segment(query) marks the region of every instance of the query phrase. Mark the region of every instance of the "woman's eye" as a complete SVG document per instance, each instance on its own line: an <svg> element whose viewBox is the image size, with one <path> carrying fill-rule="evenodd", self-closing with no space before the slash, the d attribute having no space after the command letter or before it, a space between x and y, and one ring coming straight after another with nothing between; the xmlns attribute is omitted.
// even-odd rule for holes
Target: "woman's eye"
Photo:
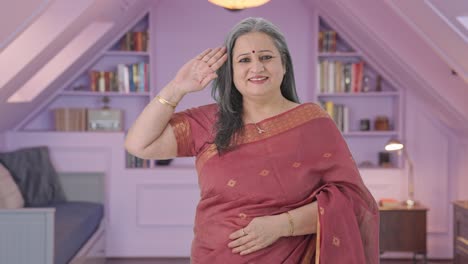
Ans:
<svg viewBox="0 0 468 264"><path fill-rule="evenodd" d="M261 59L262 60L268 60L272 58L273 58L273 57L269 55L264 55L266 56L262 56Z"/></svg>
<svg viewBox="0 0 468 264"><path fill-rule="evenodd" d="M249 58L243 58L238 62L244 63L245 62L249 62L250 61Z"/></svg>

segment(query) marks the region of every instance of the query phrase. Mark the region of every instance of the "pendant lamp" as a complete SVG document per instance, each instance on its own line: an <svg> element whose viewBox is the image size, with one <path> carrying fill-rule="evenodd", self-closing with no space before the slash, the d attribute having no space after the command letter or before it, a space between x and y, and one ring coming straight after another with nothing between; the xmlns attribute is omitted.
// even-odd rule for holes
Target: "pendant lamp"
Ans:
<svg viewBox="0 0 468 264"><path fill-rule="evenodd" d="M260 6L270 1L271 0L207 0L210 2L214 4L230 10L238 10Z"/></svg>

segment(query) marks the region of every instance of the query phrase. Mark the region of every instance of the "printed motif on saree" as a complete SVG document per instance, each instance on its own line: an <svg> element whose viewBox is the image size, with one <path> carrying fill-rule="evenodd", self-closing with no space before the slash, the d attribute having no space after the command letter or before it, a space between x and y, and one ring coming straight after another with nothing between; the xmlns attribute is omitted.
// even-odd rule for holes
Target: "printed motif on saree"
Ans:
<svg viewBox="0 0 468 264"><path fill-rule="evenodd" d="M192 263L310 263L333 264L342 263L371 264L378 263L378 208L373 198L363 183L354 161L342 136L329 116L316 104L306 103L280 114L262 121L256 125L247 123L243 134L239 137L240 143L235 149L219 156L213 143L215 134L213 127L216 120L217 106L214 104L191 109L175 114L170 122L178 143L178 156L195 156L201 194L196 213L191 259ZM281 238L270 246L254 253L242 256L233 253L227 245L230 241L228 237L232 232L246 226L255 217L279 214L305 205L318 200L319 217L317 234ZM265 132L260 133L257 126Z"/></svg>

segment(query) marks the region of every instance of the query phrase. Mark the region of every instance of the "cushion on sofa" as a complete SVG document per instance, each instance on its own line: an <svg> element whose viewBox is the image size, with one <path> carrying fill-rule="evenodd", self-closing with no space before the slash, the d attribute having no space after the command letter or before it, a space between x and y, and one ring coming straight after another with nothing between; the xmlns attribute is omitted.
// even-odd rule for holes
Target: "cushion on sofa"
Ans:
<svg viewBox="0 0 468 264"><path fill-rule="evenodd" d="M103 216L103 205L97 203L76 201L74 202L68 202L53 204L49 206L56 208L55 217L55 251L54 264L66 264L73 258L98 228Z"/></svg>
<svg viewBox="0 0 468 264"><path fill-rule="evenodd" d="M65 194L59 180L57 173L50 160L48 148L45 145L40 147L34 147L24 148L9 152L0 153L0 160L10 172L12 176L19 188L25 201L25 206L30 207L45 206L52 202L61 202L66 201Z"/></svg>
<svg viewBox="0 0 468 264"><path fill-rule="evenodd" d="M4 167L2 163L0 163L0 209L15 209L24 207L24 200L20 192L9 171Z"/></svg>

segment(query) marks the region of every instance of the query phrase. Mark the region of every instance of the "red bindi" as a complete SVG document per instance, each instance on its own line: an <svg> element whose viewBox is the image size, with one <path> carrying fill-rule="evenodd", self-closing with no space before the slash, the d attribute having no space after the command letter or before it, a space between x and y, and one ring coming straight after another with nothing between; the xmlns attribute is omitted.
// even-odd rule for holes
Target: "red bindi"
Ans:
<svg viewBox="0 0 468 264"><path fill-rule="evenodd" d="M255 53L255 50L252 50L252 53Z"/></svg>

